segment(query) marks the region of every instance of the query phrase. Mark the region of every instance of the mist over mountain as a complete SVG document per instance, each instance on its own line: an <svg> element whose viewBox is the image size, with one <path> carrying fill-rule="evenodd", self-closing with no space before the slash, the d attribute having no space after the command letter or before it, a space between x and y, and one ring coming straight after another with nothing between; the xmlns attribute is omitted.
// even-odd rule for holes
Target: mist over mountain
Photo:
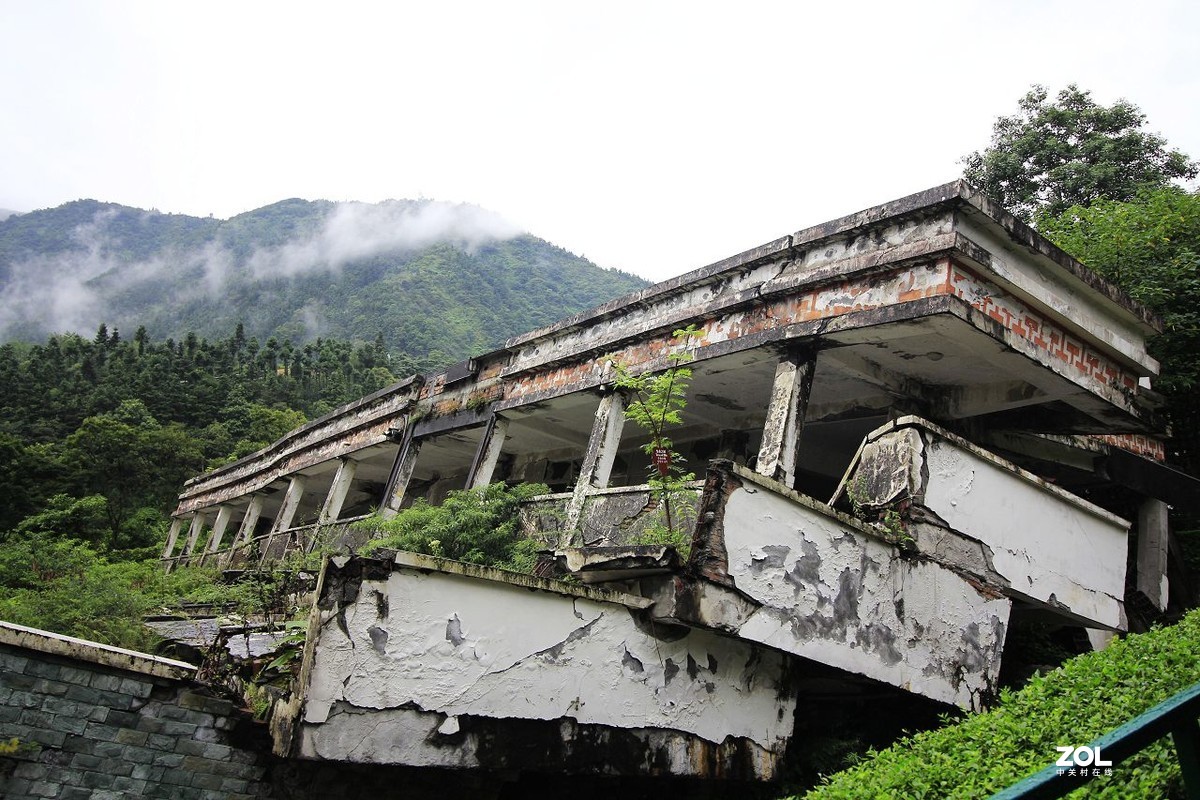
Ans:
<svg viewBox="0 0 1200 800"><path fill-rule="evenodd" d="M627 273L605 269L518 229L492 212L471 205L402 200L376 204L289 199L224 220L162 213L91 200L74 201L55 208L14 215L0 222L0 340L38 341L55 332L93 333L102 322L128 336L141 325L154 337L226 337L240 321L247 336L304 342L319 337L373 340L381 333L388 349L431 363L448 362L494 346L508 337L645 286L648 282Z"/></svg>

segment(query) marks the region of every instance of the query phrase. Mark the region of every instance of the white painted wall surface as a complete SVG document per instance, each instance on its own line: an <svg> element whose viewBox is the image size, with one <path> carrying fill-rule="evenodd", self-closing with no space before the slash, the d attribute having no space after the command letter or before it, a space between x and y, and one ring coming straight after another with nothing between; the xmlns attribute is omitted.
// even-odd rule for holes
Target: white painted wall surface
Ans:
<svg viewBox="0 0 1200 800"><path fill-rule="evenodd" d="M1100 626L1124 628L1123 598L1127 556L1127 523L1082 501L1072 502L1001 465L937 437L923 451L928 473L923 504L951 527L991 547L994 570L1009 580L1013 592L1055 606L1060 604L1075 614Z"/></svg>
<svg viewBox="0 0 1200 800"><path fill-rule="evenodd" d="M931 698L969 708L978 707L981 692L995 685L1010 607L1007 599L984 596L958 575L936 563L900 558L897 548L856 529L819 508L746 484L729 495L723 520L729 572L739 590L763 605L739 629L738 636L888 683Z"/></svg>
<svg viewBox="0 0 1200 800"><path fill-rule="evenodd" d="M434 763L404 761L406 748L421 748L407 741L421 725L405 708L442 714L449 720L462 715L507 719L551 720L561 718L627 729L671 729L719 743L730 737L744 737L764 748L781 751L792 729L795 700L791 691L783 688L786 657L757 646L695 629L676 642L658 640L639 629L626 606L530 589L523 586L465 576L398 567L387 581L363 581L356 601L345 609L345 632L331 615L321 626L303 716L307 756L363 761L363 736L376 725L396 742L391 755L375 752L368 760L396 763ZM345 704L374 715L356 727L362 733L351 739L319 733L333 710L344 717ZM442 755L438 759L469 758L469 754ZM380 596L386 598L386 614L381 614Z"/></svg>

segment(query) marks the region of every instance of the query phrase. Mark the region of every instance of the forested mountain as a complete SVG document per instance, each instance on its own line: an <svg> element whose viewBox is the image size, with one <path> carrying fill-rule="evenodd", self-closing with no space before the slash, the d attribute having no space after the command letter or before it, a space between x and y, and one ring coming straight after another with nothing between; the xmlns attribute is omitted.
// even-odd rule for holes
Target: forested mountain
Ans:
<svg viewBox="0 0 1200 800"><path fill-rule="evenodd" d="M102 326L91 340L73 334L53 335L42 345L0 345L0 464L0 532L8 529L57 494L78 498L104 494L110 516L106 539L120 539L130 509L147 504L159 512L167 510L183 481L211 466L251 453L313 417L395 382L394 361L380 343L355 345L325 338L300 347L270 339L264 347L246 338L240 325L230 336L211 342L191 334L180 340L155 341L141 328L128 340Z"/></svg>
<svg viewBox="0 0 1200 800"><path fill-rule="evenodd" d="M262 346L239 326L215 341L189 334L178 340L155 340L142 327L126 338L102 325L89 339L72 333L52 335L41 344L10 343L0 346L0 563L0 618L132 646L150 646L138 618L158 602L162 571L147 559L161 551L169 512L184 480L206 469L254 451L325 411L393 383L393 368L411 372L411 360L388 355L380 341L359 344L325 338L299 346L270 337Z"/></svg>
<svg viewBox="0 0 1200 800"><path fill-rule="evenodd" d="M524 233L482 209L425 201L393 201L377 205L288 200L226 220L205 219L84 200L0 220L0 521L0 618L133 647L153 646L139 616L185 591L211 589L213 576L187 569L166 577L152 558L161 551L171 507L184 479L258 449L315 416L403 378L488 349L509 337L642 287L646 281L596 265Z"/></svg>
<svg viewBox="0 0 1200 800"><path fill-rule="evenodd" d="M299 344L321 337L374 342L381 334L390 353L407 355L423 366L437 366L489 348L509 337L647 285L634 275L601 268L543 240L522 233L497 216L477 207L426 201L388 201L379 205L290 199L225 220L159 213L86 199L0 221L0 339L38 341L55 332L72 331L89 334L101 323L126 334L141 325L153 338L221 337L242 322L246 337Z"/></svg>

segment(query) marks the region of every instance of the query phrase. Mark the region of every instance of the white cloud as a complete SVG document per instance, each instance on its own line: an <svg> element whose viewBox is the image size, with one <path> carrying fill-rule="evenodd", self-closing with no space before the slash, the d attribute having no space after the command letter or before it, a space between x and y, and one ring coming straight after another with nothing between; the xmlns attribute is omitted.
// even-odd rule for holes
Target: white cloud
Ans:
<svg viewBox="0 0 1200 800"><path fill-rule="evenodd" d="M29 210L84 196L190 214L227 216L293 196L367 201L422 196L474 202L514 219L537 235L606 265L661 279L804 227L952 179L961 172L958 157L987 145L992 120L1013 110L1030 83L1079 83L1106 104L1122 96L1139 105L1173 145L1200 158L1200 49L1194 45L1200 5L1182 0L1144 0L1136 8L1117 0L1053 0L808 3L759 1L737 4L660 2L554 3L341 3L130 2L65 3L13 3L0 29L0 103L19 112L0 119L0 207Z"/></svg>
<svg viewBox="0 0 1200 800"><path fill-rule="evenodd" d="M472 251L482 244L514 237L522 231L498 215L476 206L429 201L416 204L404 202L391 201L380 204L349 202L337 204L314 236L275 247L256 251L249 260L248 267L255 278L289 276L317 269L337 269L349 262L385 253L418 251L437 242L448 241Z"/></svg>
<svg viewBox="0 0 1200 800"><path fill-rule="evenodd" d="M88 333L114 318L114 297L172 273L199 273L203 279L183 286L184 299L201 295L215 297L225 290L232 271L238 266L235 256L215 239L194 250L165 252L149 260L127 263L111 255L122 247L109 226L118 210L106 208L70 234L76 248L56 255L34 257L11 265L9 278L0 289L0 334L5 334L18 325L32 323L49 330ZM336 270L353 261L389 253L418 251L438 242L450 242L468 250L520 234L521 230L498 215L476 206L425 201L419 203L391 201L380 204L337 203L313 235L254 251L245 265L253 278L289 277L315 270ZM327 326L310 307L301 321L313 335L321 335Z"/></svg>

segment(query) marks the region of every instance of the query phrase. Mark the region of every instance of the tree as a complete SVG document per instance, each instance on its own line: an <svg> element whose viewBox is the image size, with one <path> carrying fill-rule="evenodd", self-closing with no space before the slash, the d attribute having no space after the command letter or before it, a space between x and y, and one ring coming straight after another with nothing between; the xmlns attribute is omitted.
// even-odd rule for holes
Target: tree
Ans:
<svg viewBox="0 0 1200 800"><path fill-rule="evenodd" d="M16 436L0 431L0 496L6 499L0 505L0 536L19 522L27 515L36 512L45 502L47 488L54 486L60 479L61 467L45 445L26 445Z"/></svg>
<svg viewBox="0 0 1200 800"><path fill-rule="evenodd" d="M48 499L42 511L25 518L15 527L14 534L17 538L34 536L80 540L95 545L102 545L110 536L107 501L103 495L92 495L78 499L61 493Z"/></svg>
<svg viewBox="0 0 1200 800"><path fill-rule="evenodd" d="M111 539L119 542L126 524L140 506L157 506L166 503L185 479L196 472L203 463L203 457L198 444L177 425L160 426L141 401L124 401L114 412L88 417L64 442L64 461L74 469L77 485L84 493L104 495Z"/></svg>
<svg viewBox="0 0 1200 800"><path fill-rule="evenodd" d="M387 521L375 516L355 525L370 532L373 538L366 549L390 548L428 554L465 562L524 572L532 572L536 559L536 551L543 546L539 541L524 538L520 526L519 511L522 502L550 491L545 484L519 484L511 488L502 483L493 483L477 489L450 491L441 505L435 507L422 498Z"/></svg>
<svg viewBox="0 0 1200 800"><path fill-rule="evenodd" d="M1175 180L1196 178L1199 165L1178 150L1168 149L1164 137L1143 130L1147 119L1137 106L1120 99L1109 108L1094 103L1090 93L1073 84L1060 91L1052 103L1046 87L1036 84L1019 102L1018 114L998 118L994 125L990 147L964 157L964 176L1026 222L1045 216L1057 216L1073 206L1085 206L1098 199L1132 201L1143 189L1163 188Z"/></svg>
<svg viewBox="0 0 1200 800"><path fill-rule="evenodd" d="M216 463L232 461L250 454L272 443L307 422L306 416L301 412L285 408L272 408L254 403L243 403L236 406L226 407L223 412L227 418L224 424L228 437L236 437L232 450L219 454L226 458L216 457ZM220 434L215 430L210 433Z"/></svg>
<svg viewBox="0 0 1200 800"><path fill-rule="evenodd" d="M623 365L618 365L615 385L630 397L624 416L651 434L643 449L651 461L647 483L658 497L665 513L665 533L669 543L674 543L677 537L671 514L671 500L694 476L683 472L681 455L673 450L673 442L667 435L667 427L682 424L682 412L686 405L686 393L693 371L685 365L695 357L687 347L701 331L694 324L673 332L673 337L682 348L666 356L670 366L664 371L655 375L645 373L635 376Z"/></svg>

